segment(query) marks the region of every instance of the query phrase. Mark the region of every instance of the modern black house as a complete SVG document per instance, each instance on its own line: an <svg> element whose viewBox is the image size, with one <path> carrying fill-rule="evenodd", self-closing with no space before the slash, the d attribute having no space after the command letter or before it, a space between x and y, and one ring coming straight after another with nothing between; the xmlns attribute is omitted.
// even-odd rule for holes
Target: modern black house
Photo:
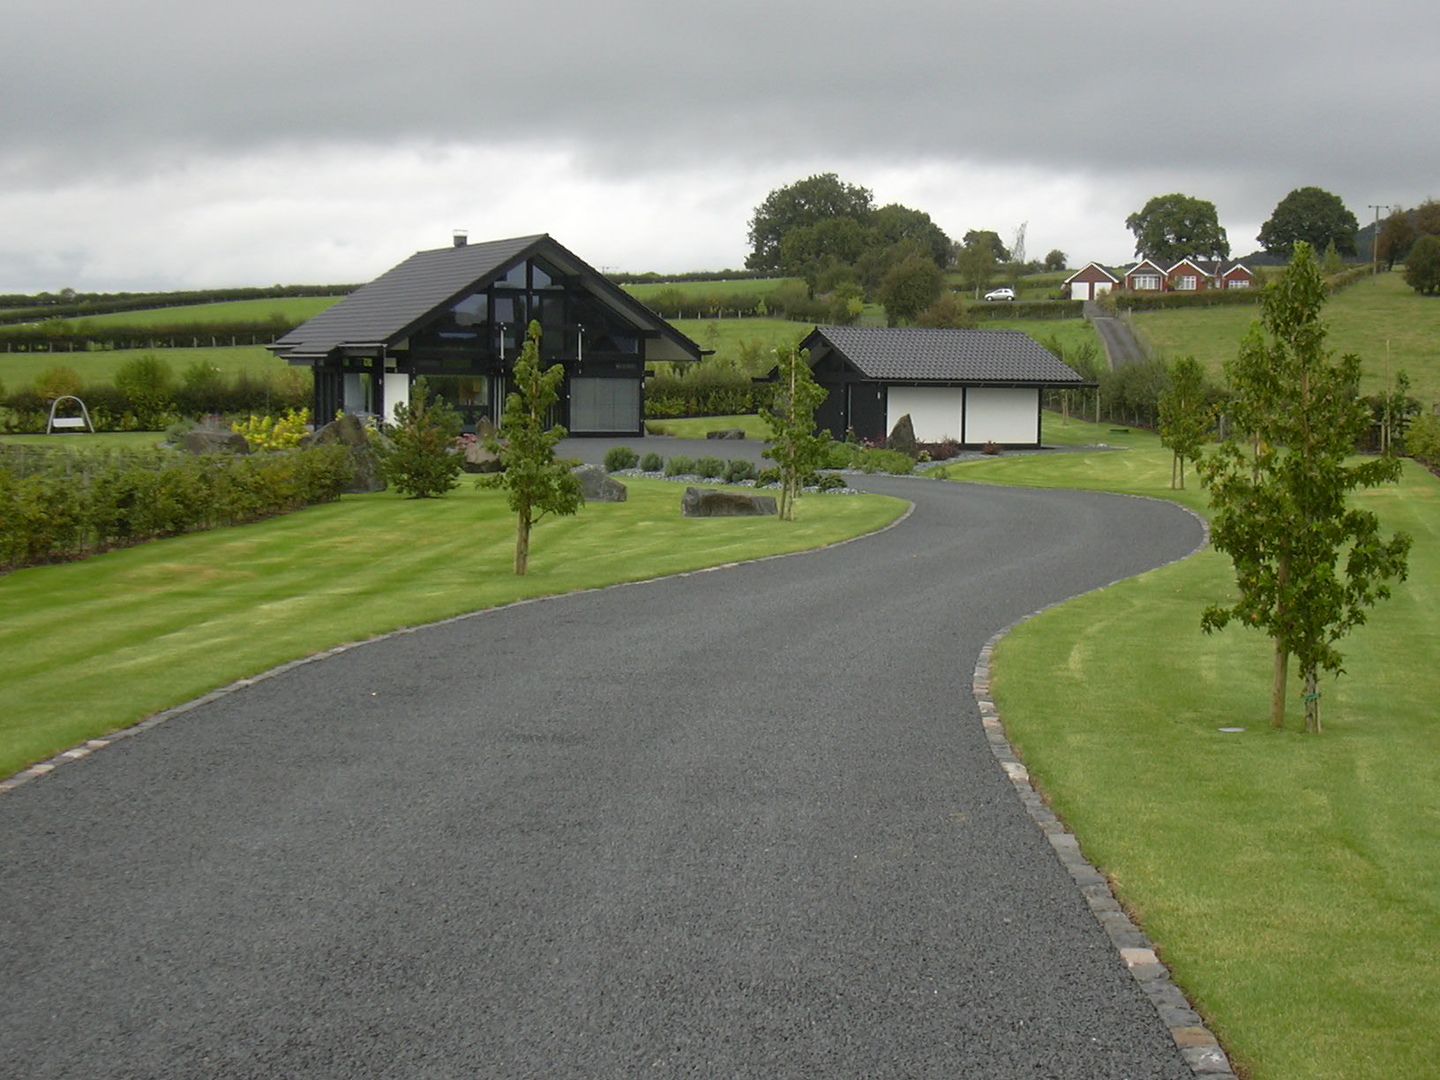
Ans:
<svg viewBox="0 0 1440 1080"><path fill-rule="evenodd" d="M817 383L830 392L815 414L818 427L843 440L849 430L862 439L883 439L903 415L910 415L917 439L924 442L951 440L974 448L989 443L1013 447L1040 446L1041 391L1048 388L1077 388L1092 385L1023 332L991 330L817 326L803 342Z"/></svg>
<svg viewBox="0 0 1440 1080"><path fill-rule="evenodd" d="M532 319L542 325L542 361L563 364L566 377L555 419L577 435L644 435L644 369L648 361L693 362L703 355L698 345L546 234L472 244L458 233L451 247L419 252L325 311L280 338L268 348L291 364L311 366L315 376L315 419L322 424L342 411L393 418L395 405L409 400L411 382L419 377L459 410L469 431L483 418L499 424L513 367Z"/></svg>

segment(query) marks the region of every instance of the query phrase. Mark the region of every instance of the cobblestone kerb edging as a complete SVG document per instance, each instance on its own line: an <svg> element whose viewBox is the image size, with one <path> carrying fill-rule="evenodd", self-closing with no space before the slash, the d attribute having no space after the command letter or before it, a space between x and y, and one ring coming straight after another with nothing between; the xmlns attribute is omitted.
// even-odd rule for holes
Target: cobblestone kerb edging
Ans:
<svg viewBox="0 0 1440 1080"><path fill-rule="evenodd" d="M350 650L416 631L485 616L511 608L611 589L640 586L757 563L812 554L875 537L900 526L914 513L915 505L912 501L898 518L879 529L819 547L720 564L662 576L525 599L416 626L405 627L359 641L347 643L278 666L256 675L238 680L185 703L152 715L133 725L66 750L45 761L34 764L0 781L0 797L26 783L52 773L56 768L81 760L121 739L132 737L160 724L262 681L275 677L300 666L324 660Z"/></svg>
<svg viewBox="0 0 1440 1080"><path fill-rule="evenodd" d="M1062 600L1034 611L998 631L982 647L974 669L972 688L989 746L1022 801L1026 811L1043 833L1117 950L1121 960L1154 1006L1193 1074L1208 1080L1236 1078L1230 1063L1217 1039L1172 980L1169 971L1156 955L1152 942L1121 908L1107 881L1082 854L1077 838L1050 809L1031 782L1028 771L1007 738L998 710L991 696L991 663L996 646L1017 626L1069 600ZM1187 509L1202 524L1202 541L1192 552L1161 566L1173 565L1198 553L1209 544L1208 522ZM1079 595L1085 595L1120 584L1118 580Z"/></svg>

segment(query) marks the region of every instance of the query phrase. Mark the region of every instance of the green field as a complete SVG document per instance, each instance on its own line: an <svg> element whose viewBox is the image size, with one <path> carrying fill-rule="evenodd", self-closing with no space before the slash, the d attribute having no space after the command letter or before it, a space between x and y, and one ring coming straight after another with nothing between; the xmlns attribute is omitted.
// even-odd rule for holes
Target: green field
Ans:
<svg viewBox="0 0 1440 1080"><path fill-rule="evenodd" d="M268 521L154 542L73 563L19 570L0 579L0 776L242 677L341 644L495 605L815 547L878 529L903 513L903 501L871 496L802 499L794 523L771 518L681 518L682 487L668 482L631 480L627 503L586 505L577 516L544 521L534 532L530 574L518 579L512 572L515 526L503 493L465 483L441 500L408 500L391 493L354 496Z"/></svg>
<svg viewBox="0 0 1440 1080"><path fill-rule="evenodd" d="M278 375L293 371L305 379L310 378L308 369L294 369L259 345L216 348L175 348L34 353L0 353L0 381L8 393L30 386L38 376L49 368L63 366L75 370L86 384L112 383L115 371L129 360L142 355L153 354L169 364L177 378L193 363L202 362L217 368L230 379L244 370L255 376Z"/></svg>
<svg viewBox="0 0 1440 1080"><path fill-rule="evenodd" d="M1380 393L1385 387L1387 364L1391 373L1404 369L1412 381L1412 394L1427 407L1440 402L1440 299L1420 296L1405 284L1401 272L1392 272L1352 285L1335 294L1324 307L1323 317L1330 327L1328 345L1338 353L1354 353L1362 359L1362 394ZM1136 313L1132 323L1142 339L1167 360L1193 354L1218 381L1223 362L1234 355L1250 324L1259 317L1259 308L1246 305Z"/></svg>
<svg viewBox="0 0 1440 1080"><path fill-rule="evenodd" d="M1269 639L1237 628L1208 638L1199 631L1200 610L1232 593L1230 561L1213 551L1068 603L1021 626L1003 642L994 664L994 691L1008 731L1039 785L1155 941L1163 957L1245 1073L1253 1078L1383 1078L1431 1075L1440 1056L1440 873L1440 725L1434 723L1440 680L1434 645L1440 637L1440 481L1409 461L1401 484L1361 493L1358 503L1379 512L1385 529L1405 529L1415 537L1409 577L1342 646L1348 674L1323 681L1325 735L1301 735L1299 691L1292 692L1289 731L1268 728ZM1047 443L1125 445L1123 452L1008 458L949 467L952 478L1043 487L1089 487L1169 498L1169 455L1152 435L1047 419ZM1193 489L1177 500L1203 512L1205 495Z"/></svg>
<svg viewBox="0 0 1440 1080"><path fill-rule="evenodd" d="M677 292L692 300L702 303L708 298L718 296L729 297L733 296L756 297L766 296L782 285L803 280L801 278L755 278L731 280L642 283L621 286L626 292L647 303L658 294Z"/></svg>
<svg viewBox="0 0 1440 1080"><path fill-rule="evenodd" d="M778 346L798 343L814 328L815 324L770 318L711 319L674 319L671 324L706 350L714 350L715 354L711 361L735 367L752 375L762 374L774 365L773 350ZM741 342L758 344L761 363L747 367L743 362Z"/></svg>
<svg viewBox="0 0 1440 1080"><path fill-rule="evenodd" d="M240 324L274 320L289 326L297 324L329 308L343 297L284 297L190 305L181 305L60 320L68 327L79 330L89 326L185 326L195 324L233 323ZM0 327L0 334L9 331L33 329L28 326L15 327Z"/></svg>
<svg viewBox="0 0 1440 1080"><path fill-rule="evenodd" d="M767 441L770 436L770 428L759 415L732 415L647 421L646 426L649 433L684 439L705 439L709 431L738 428L745 431L747 440ZM725 446L725 442L717 442L717 450Z"/></svg>
<svg viewBox="0 0 1440 1080"><path fill-rule="evenodd" d="M31 446L65 450L79 453L104 452L111 450L135 450L154 449L164 441L164 436L159 432L137 431L133 432L108 432L92 434L87 432L67 432L60 434L0 434L0 448L11 446Z"/></svg>

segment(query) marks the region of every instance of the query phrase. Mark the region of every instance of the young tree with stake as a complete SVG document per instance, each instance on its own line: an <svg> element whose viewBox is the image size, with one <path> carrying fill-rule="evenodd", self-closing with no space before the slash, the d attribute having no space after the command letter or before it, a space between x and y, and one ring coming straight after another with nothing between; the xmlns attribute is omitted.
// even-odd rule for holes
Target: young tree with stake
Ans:
<svg viewBox="0 0 1440 1080"><path fill-rule="evenodd" d="M1226 371L1234 393L1234 429L1216 453L1203 459L1198 467L1211 496L1213 544L1232 558L1240 598L1230 605L1211 605L1201 617L1205 632L1220 630L1232 619L1265 631L1275 643L1270 722L1283 728L1289 658L1295 656L1303 679L1306 731L1321 731L1318 671L1342 672L1342 657L1334 643L1366 620L1366 609L1388 596L1390 579L1405 579L1410 538L1403 533L1382 539L1375 514L1348 504L1352 491L1398 479L1400 462L1387 456L1357 464L1346 463L1371 419L1357 393L1360 361L1351 354L1336 360L1324 346L1326 329L1319 316L1327 292L1311 246L1301 242L1287 271L1263 296L1261 325L1254 326Z"/></svg>
<svg viewBox="0 0 1440 1080"><path fill-rule="evenodd" d="M1185 461L1196 462L1214 423L1214 411L1206 402L1204 371L1194 357L1182 357L1171 366L1169 386L1158 399L1159 426L1162 445L1173 451L1171 488L1184 490L1185 485Z"/></svg>
<svg viewBox="0 0 1440 1080"><path fill-rule="evenodd" d="M763 453L776 462L781 474L780 519L793 521L795 500L799 497L805 477L815 472L823 462L829 441L828 435L815 433L814 413L829 392L815 383L809 364L809 352L790 345L777 349L779 379L772 405L760 413L770 428L772 446Z"/></svg>
<svg viewBox="0 0 1440 1080"><path fill-rule="evenodd" d="M563 365L556 364L542 371L540 359L541 326L537 320L529 324L525 345L513 368L514 390L508 396L498 435L487 440L487 449L498 455L503 471L497 477L481 479L480 483L506 488L510 508L517 514L517 535L514 568L517 575L527 574L531 530L546 514L573 515L584 501L578 480L565 463L555 461L554 448L568 434L564 426L545 427L546 411L557 402L564 375Z"/></svg>

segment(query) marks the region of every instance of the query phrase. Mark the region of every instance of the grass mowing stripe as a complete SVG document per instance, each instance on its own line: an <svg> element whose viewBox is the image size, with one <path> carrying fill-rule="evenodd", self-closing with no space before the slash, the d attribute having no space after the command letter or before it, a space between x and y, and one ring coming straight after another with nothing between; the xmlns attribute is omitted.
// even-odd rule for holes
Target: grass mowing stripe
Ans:
<svg viewBox="0 0 1440 1080"><path fill-rule="evenodd" d="M1299 734L1299 696L1292 697L1291 731L1272 732L1267 723L1270 651L1267 637L1235 630L1207 637L1198 630L1200 609L1232 591L1230 560L1213 550L1054 609L1016 629L997 650L993 690L1012 742L1095 864L1107 873L1242 1068L1255 1078L1415 1076L1432 1072L1440 1042L1433 1020L1440 1006L1440 905L1440 726L1433 723L1440 678L1433 654L1440 635L1440 482L1408 463L1401 484L1363 492L1357 500L1416 537L1409 580L1341 645L1350 674L1324 683L1327 733L1317 738ZM1085 486L1168 497L1169 457L1152 436L1132 433L1124 453L1005 459L952 470L950 475L1040 486L1074 486L1077 460L1090 457ZM1075 442L1112 436L1106 428L1071 427ZM1222 734L1223 726L1244 726L1244 734ZM1203 510L1199 492L1183 500Z"/></svg>
<svg viewBox="0 0 1440 1080"><path fill-rule="evenodd" d="M771 518L685 519L679 515L680 486L660 481L630 481L628 503L588 505L574 518L544 520L535 531L531 573L523 579L512 575L514 524L501 493L464 485L442 500L412 501L390 494L353 497L265 522L162 540L72 563L21 570L0 579L0 640L8 662L0 672L0 776L234 681L340 644L501 604L816 547L876 530L902 514L905 503L876 496L802 499L794 524Z"/></svg>

